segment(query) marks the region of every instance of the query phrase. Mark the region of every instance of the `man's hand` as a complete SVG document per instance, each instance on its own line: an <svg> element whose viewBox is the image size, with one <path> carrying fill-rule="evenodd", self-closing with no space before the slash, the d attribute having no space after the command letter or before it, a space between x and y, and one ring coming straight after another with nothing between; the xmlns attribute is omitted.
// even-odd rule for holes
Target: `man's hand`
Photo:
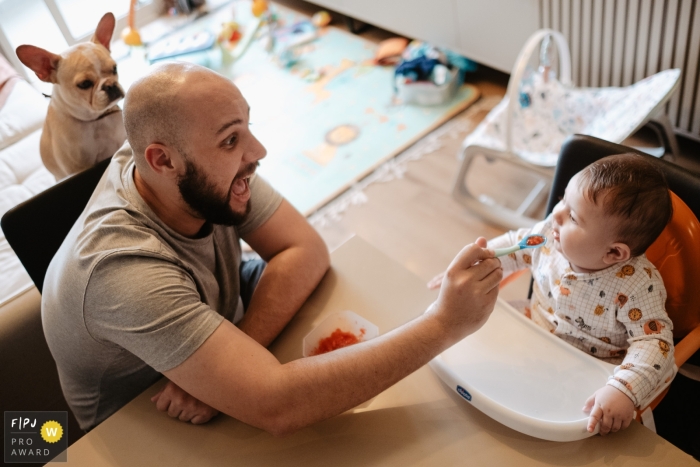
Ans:
<svg viewBox="0 0 700 467"><path fill-rule="evenodd" d="M177 418L182 421L197 424L203 424L207 422L219 413L217 410L193 397L171 381L168 382L165 387L150 399L156 403L156 408L160 411L166 411L170 417Z"/></svg>
<svg viewBox="0 0 700 467"><path fill-rule="evenodd" d="M446 275L446 271L445 271L438 274L431 279L427 284L428 289L435 290L440 288ZM487 248L487 241L483 237L479 237L475 243L482 248Z"/></svg>
<svg viewBox="0 0 700 467"><path fill-rule="evenodd" d="M597 391L585 401L583 412L590 415L587 430L592 433L595 429L596 425L600 424L600 434L605 435L611 432L616 432L629 426L634 416L634 405L631 399L621 391L612 386L606 385Z"/></svg>
<svg viewBox="0 0 700 467"><path fill-rule="evenodd" d="M447 327L459 333L460 338L477 330L484 324L494 307L498 292L498 287L503 274L500 261L494 257L493 251L486 249L487 243L483 237L479 237L475 243L467 246L460 251L448 268L443 277L438 298L431 310L435 312L440 316Z"/></svg>

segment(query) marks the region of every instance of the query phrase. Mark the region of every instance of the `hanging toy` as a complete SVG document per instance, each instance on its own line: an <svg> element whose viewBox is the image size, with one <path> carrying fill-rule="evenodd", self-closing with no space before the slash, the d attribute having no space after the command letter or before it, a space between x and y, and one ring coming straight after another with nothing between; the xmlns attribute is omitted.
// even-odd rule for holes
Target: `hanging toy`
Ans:
<svg viewBox="0 0 700 467"><path fill-rule="evenodd" d="M259 18L260 17L268 10L268 4L266 0L254 0L251 9L254 16Z"/></svg>
<svg viewBox="0 0 700 467"><path fill-rule="evenodd" d="M222 28L217 37L217 42L230 50L234 48L240 40L242 36L238 23L234 21L229 21L222 24Z"/></svg>
<svg viewBox="0 0 700 467"><path fill-rule="evenodd" d="M143 45L140 35L135 27L135 9L137 0L131 0L130 5L128 17L128 27L123 30L122 35L122 39L125 44L129 46L139 46Z"/></svg>

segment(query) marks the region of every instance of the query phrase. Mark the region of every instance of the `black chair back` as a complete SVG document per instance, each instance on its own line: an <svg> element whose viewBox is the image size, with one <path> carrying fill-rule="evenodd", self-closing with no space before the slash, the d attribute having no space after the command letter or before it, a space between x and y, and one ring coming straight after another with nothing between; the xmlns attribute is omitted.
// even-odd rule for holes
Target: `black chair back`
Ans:
<svg viewBox="0 0 700 467"><path fill-rule="evenodd" d="M547 206L547 215L551 212L562 196L570 179L577 173L590 164L604 157L622 153L636 153L648 159L661 169L667 180L670 189L685 202L700 220L700 198L697 194L700 189L700 175L687 170L675 164L651 156L636 149L589 136L581 135L573 135L565 141L561 149Z"/></svg>
<svg viewBox="0 0 700 467"><path fill-rule="evenodd" d="M70 177L62 181L7 211L0 221L5 237L40 292L42 291L46 271L52 259L75 222L81 214L111 159L107 158L91 168Z"/></svg>

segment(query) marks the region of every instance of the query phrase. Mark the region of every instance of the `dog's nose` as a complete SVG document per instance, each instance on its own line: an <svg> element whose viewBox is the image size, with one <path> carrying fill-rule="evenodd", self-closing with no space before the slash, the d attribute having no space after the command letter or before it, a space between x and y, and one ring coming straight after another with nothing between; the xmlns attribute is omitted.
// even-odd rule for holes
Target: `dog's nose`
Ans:
<svg viewBox="0 0 700 467"><path fill-rule="evenodd" d="M112 101L125 96L124 95L124 94L120 88L115 84L111 84L113 85L105 85L102 89L106 92L108 96L110 101Z"/></svg>

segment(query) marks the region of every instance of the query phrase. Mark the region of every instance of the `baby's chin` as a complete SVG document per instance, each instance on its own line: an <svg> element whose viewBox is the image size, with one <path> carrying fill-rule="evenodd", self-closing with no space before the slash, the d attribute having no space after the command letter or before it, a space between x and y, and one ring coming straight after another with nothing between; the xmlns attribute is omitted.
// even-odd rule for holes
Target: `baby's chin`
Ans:
<svg viewBox="0 0 700 467"><path fill-rule="evenodd" d="M572 261L571 260L562 249L561 244L558 240L554 240L554 249L561 254L564 259L568 262L571 268L575 272L590 272L590 270L586 268L579 266Z"/></svg>

